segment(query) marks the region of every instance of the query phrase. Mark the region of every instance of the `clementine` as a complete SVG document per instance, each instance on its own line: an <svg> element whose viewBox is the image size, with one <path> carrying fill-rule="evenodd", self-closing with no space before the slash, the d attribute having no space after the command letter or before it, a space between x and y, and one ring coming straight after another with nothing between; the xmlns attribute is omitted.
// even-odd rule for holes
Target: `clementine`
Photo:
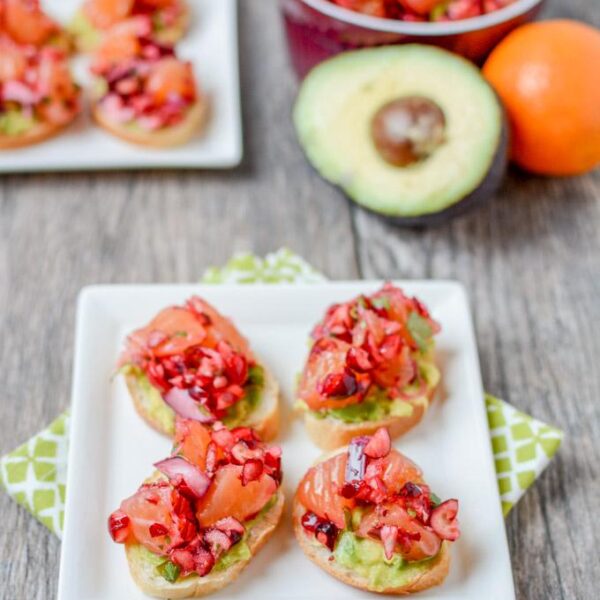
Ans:
<svg viewBox="0 0 600 600"><path fill-rule="evenodd" d="M483 67L483 73L504 102L512 130L511 156L514 162L526 170L545 175L575 175L589 171L600 163L600 31L588 25L570 20L554 20L522 26L509 34L493 51Z"/></svg>

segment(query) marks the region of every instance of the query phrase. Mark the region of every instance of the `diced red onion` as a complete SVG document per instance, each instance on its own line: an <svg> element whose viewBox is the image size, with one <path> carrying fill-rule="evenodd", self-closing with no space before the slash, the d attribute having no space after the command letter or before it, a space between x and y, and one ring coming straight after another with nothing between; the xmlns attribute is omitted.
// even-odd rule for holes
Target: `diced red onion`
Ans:
<svg viewBox="0 0 600 600"><path fill-rule="evenodd" d="M392 558L398 534L398 527L391 525L385 525L381 528L380 535L383 544L385 555L388 561L392 559Z"/></svg>
<svg viewBox="0 0 600 600"><path fill-rule="evenodd" d="M364 453L371 458L381 458L387 456L391 449L391 439L388 430L382 427L378 429L368 442L364 449Z"/></svg>
<svg viewBox="0 0 600 600"><path fill-rule="evenodd" d="M362 481L364 477L366 465L366 458L364 451L365 447L369 442L369 437L355 437L348 446L346 467L345 474L345 482L348 483L355 481Z"/></svg>
<svg viewBox="0 0 600 600"><path fill-rule="evenodd" d="M215 421L215 417L202 411L199 405L190 395L187 389L173 388L163 396L164 401L179 415L184 418L195 420L209 425Z"/></svg>
<svg viewBox="0 0 600 600"><path fill-rule="evenodd" d="M201 499L206 493L210 485L211 480L204 472L184 458L179 456L175 456L159 462L154 465L160 472L167 476L170 481L176 486L183 484L197 499Z"/></svg>

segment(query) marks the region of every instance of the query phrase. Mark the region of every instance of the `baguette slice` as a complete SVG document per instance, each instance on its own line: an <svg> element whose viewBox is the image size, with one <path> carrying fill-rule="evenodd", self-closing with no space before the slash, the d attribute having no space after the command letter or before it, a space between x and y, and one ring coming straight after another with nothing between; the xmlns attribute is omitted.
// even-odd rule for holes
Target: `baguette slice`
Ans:
<svg viewBox="0 0 600 600"><path fill-rule="evenodd" d="M70 125L77 115L75 114L70 122L60 125L39 121L35 123L32 127L22 134L12 135L0 134L0 150L16 149L40 143L53 137L59 134Z"/></svg>
<svg viewBox="0 0 600 600"><path fill-rule="evenodd" d="M174 432L175 413L158 395L158 390L151 393L141 385L139 379L133 374L126 374L125 379L136 409L142 418L151 426L165 435L172 436ZM279 427L280 412L279 401L280 392L278 383L271 373L263 366L264 374L264 386L259 404L249 416L248 420L242 424L251 427L256 430L263 441L270 441L276 437ZM163 403L157 411L158 402Z"/></svg>
<svg viewBox="0 0 600 600"><path fill-rule="evenodd" d="M156 149L178 146L186 143L203 128L207 120L209 111L208 103L206 97L202 97L188 109L184 119L179 124L152 131L116 122L110 118L102 108L100 102L95 102L92 107L92 115L97 124L112 134L128 142L147 147Z"/></svg>
<svg viewBox="0 0 600 600"><path fill-rule="evenodd" d="M293 524L296 537L303 551L310 560L331 575L344 583L363 590L385 594L398 595L407 595L428 589L442 583L448 575L450 562L449 542L443 542L440 551L430 564L429 568L425 571L420 570L411 577L402 585L398 587L375 587L371 585L367 578L363 577L354 571L341 566L334 560L328 560L333 555L325 546L316 541L314 537L307 534L300 522L305 509L295 498L293 506Z"/></svg>
<svg viewBox="0 0 600 600"><path fill-rule="evenodd" d="M392 439L402 435L411 429L421 421L436 393L440 377L436 368L437 374L434 380L430 382L424 395L416 399L406 401L412 406L412 413L402 416L390 416L380 420L355 423L347 423L330 415L324 418L318 418L310 411L304 412L304 421L307 432L314 443L323 450L331 450L349 444L354 437L374 434L376 430L382 427L387 428Z"/></svg>
<svg viewBox="0 0 600 600"><path fill-rule="evenodd" d="M139 551L139 545L126 545L125 549L131 575L143 592L149 595L161 598L175 599L199 597L212 593L224 587L236 579L256 554L265 544L275 531L283 512L284 502L284 494L279 490L276 502L259 520L248 532L248 536L246 540L251 552L251 558L240 560L224 571L212 572L203 577L193 575L174 583L170 583L157 573L154 565L141 557Z"/></svg>
<svg viewBox="0 0 600 600"><path fill-rule="evenodd" d="M360 589L384 594L397 595L406 595L418 592L433 587L442 583L448 575L450 563L449 543L444 541L437 556L431 560L430 567L425 571L416 572L414 576L409 578L403 586L383 588L372 586L367 578L361 576L354 571L341 566L334 560L330 560L332 553L322 544L317 541L312 535L308 535L301 522L302 517L306 509L295 496L292 508L292 516L294 532L299 544L306 555L311 561L331 575L344 583ZM347 450L345 446L323 454L314 462L313 466Z"/></svg>

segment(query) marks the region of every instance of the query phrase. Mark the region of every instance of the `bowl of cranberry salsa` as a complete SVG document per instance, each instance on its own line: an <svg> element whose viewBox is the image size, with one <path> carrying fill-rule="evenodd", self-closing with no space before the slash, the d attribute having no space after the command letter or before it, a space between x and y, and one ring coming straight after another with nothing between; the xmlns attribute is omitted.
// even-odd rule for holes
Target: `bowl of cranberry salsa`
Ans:
<svg viewBox="0 0 600 600"><path fill-rule="evenodd" d="M301 78L316 64L342 51L366 47L405 43L426 43L443 47L459 54L477 63L481 63L497 43L516 27L535 18L546 0L280 0L292 64Z"/></svg>

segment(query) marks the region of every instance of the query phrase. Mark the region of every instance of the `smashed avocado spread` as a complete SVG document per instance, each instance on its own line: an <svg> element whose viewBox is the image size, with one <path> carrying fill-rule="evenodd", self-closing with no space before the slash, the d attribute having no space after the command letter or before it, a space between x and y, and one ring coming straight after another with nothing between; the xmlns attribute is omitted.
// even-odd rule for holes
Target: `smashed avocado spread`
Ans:
<svg viewBox="0 0 600 600"><path fill-rule="evenodd" d="M6 135L12 136L21 135L25 133L35 125L35 119L31 116L26 115L20 110L14 109L10 109L5 111L0 112L0 133Z"/></svg>
<svg viewBox="0 0 600 600"><path fill-rule="evenodd" d="M143 406L146 413L154 420L160 422L166 432L170 434L175 434L175 411L164 402L160 393L150 382L143 370L132 364L123 366L120 372L124 375L134 375L139 394L139 399ZM259 404L264 386L264 371L262 367L255 365L249 369L248 379L244 389L244 397L229 408L227 415L222 419L224 424L230 428L238 426L244 422L250 414Z"/></svg>
<svg viewBox="0 0 600 600"><path fill-rule="evenodd" d="M427 388L423 395L415 397L409 401L402 399L390 399L382 388L374 388L365 398L362 402L337 409L310 411L313 416L320 419L331 417L347 423L358 423L368 421L378 421L391 416L400 417L407 417L412 414L414 405L420 402L427 403L427 391L437 386L440 378L440 373L433 361L429 360L420 360L419 365L420 374L427 384ZM309 410L307 406L302 400L298 400L297 405L300 410ZM412 385L405 388L406 393L410 394L416 386Z"/></svg>
<svg viewBox="0 0 600 600"><path fill-rule="evenodd" d="M339 566L350 570L357 575L368 580L370 590L381 591L387 588L399 587L405 585L423 573L427 572L432 567L432 563L438 559L439 555L423 561L415 562L407 562L398 554L394 554L391 560L386 560L382 544L372 540L360 538L350 531L346 531L340 537L334 552L335 559Z"/></svg>

